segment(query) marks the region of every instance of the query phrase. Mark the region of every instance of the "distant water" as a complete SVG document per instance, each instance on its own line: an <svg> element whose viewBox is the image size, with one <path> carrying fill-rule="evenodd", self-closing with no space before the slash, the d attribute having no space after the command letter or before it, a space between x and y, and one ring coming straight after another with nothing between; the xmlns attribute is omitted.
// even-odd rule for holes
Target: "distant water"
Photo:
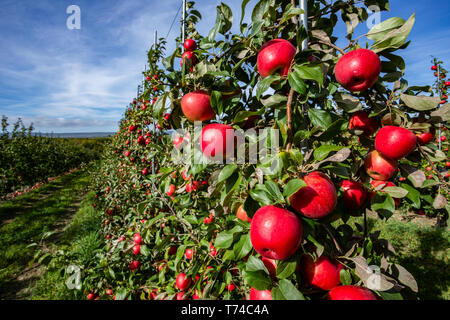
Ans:
<svg viewBox="0 0 450 320"><path fill-rule="evenodd" d="M95 132L75 133L48 133L32 132L33 135L50 137L59 138L96 138L114 136L115 132Z"/></svg>

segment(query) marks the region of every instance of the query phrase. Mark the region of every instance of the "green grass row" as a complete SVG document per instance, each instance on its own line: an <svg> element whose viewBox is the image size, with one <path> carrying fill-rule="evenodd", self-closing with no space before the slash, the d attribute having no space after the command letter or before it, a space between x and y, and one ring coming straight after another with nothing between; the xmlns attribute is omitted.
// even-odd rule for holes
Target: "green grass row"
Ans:
<svg viewBox="0 0 450 320"><path fill-rule="evenodd" d="M77 210L79 202L87 192L90 182L90 175L87 167L61 177L38 189L10 201L5 202L0 205L0 297L8 296L14 288L20 287L16 280L17 276L27 270L36 253L38 246L32 244L41 244L42 239L52 234L45 242L57 242L61 235L57 228L63 228L65 221L69 221Z"/></svg>

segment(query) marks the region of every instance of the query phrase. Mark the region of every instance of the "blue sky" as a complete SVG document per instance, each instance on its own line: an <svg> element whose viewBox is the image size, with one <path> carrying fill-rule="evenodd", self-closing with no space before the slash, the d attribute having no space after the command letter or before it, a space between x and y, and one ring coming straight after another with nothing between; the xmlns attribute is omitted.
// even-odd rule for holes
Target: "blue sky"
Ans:
<svg viewBox="0 0 450 320"><path fill-rule="evenodd" d="M20 116L26 124L33 122L37 131L46 132L85 132L116 131L118 122L126 106L136 94L136 88L146 61L146 53L153 40L153 33L157 28L159 36L165 36L182 0L166 0L162 1L146 0L107 1L1 0L0 5L0 114L8 116L11 122ZM450 21L447 16L450 11L450 0L426 1L413 0L407 1L391 0L391 12L382 14L382 20L395 16L406 19L416 11L416 23L409 38L412 42L409 48L400 53L406 60L406 77L411 85L426 85L435 81L430 69L431 54L446 62L446 67L450 70ZM215 6L221 1L199 0L196 7L204 17L197 27L202 35L206 35L215 22ZM66 8L73 3L81 8L81 30L69 30L66 26ZM237 32L241 1L224 0L233 9L234 17L233 30ZM178 20L168 38L168 53L173 50L173 40L179 31ZM368 31L363 24L354 34L360 35ZM247 17L251 14L250 10L257 1L253 0L248 4ZM345 28L339 28L337 32L344 36Z"/></svg>

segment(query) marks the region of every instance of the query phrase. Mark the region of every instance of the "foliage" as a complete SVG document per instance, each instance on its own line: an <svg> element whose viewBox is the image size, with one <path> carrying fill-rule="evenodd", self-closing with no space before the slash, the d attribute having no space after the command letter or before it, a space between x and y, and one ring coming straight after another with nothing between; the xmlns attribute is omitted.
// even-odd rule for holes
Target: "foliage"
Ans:
<svg viewBox="0 0 450 320"><path fill-rule="evenodd" d="M2 121L2 131L0 135L0 147L2 151L0 155L0 197L2 198L11 192L27 186L30 186L37 182L45 182L47 178L61 174L78 167L84 163L88 163L99 158L103 148L103 143L108 139L62 139L33 135L33 126L26 128L20 119L14 124L11 132L8 131L8 121L7 117L3 116Z"/></svg>
<svg viewBox="0 0 450 320"><path fill-rule="evenodd" d="M431 146L422 146L400 161L401 172L406 176L403 186L382 191L373 188L363 166L365 156L373 147L373 137L348 130L349 119L355 111L366 110L375 120L387 119L416 133L448 120L448 115L437 111L438 99L424 94L432 93L430 88L410 86L404 78L405 62L397 52L409 46L407 38L414 24L414 14L407 20L393 18L376 25L365 35L353 37L355 26L368 20L367 6L376 4L383 10L389 10L388 0L365 1L357 5L352 1L308 1L310 24L307 32L295 23L300 10L291 6L291 1L260 0L253 9L249 26L240 19L240 34L231 34L230 29L235 18L226 3L218 4L216 22L207 36L199 35L194 26L201 16L189 2L188 19L189 38L197 40L199 49L194 52L199 62L194 66L186 62L179 70L174 61L182 56L180 38L175 52L165 55L165 39L150 49L144 92L130 104L110 147L105 152L103 169L96 177L96 206L102 210L105 245L96 257L97 263L83 273L83 293L94 293L102 299L109 299L105 289L112 288L116 299L176 299L175 277L182 272L195 279L185 296L206 299L247 299L250 287L260 290L270 289L275 299L323 299L327 293L308 286L299 271L302 254L335 258L346 267L341 273L341 283L369 287L382 299L413 299L418 290L416 281L406 269L392 261L394 250L378 231L368 232L367 213L386 221L395 211L394 198L403 198L400 203L416 202L415 193L432 199L434 208L447 213L450 208L441 194L448 192L448 184L435 176L425 182L425 174L417 167L424 155L439 163L446 157ZM300 217L304 230L301 248L289 259L277 262L276 276L272 277L253 249L249 234L250 224L236 218L235 212L242 205L250 218L260 206L275 204L292 210L288 196L305 186L303 176L312 171L327 173L337 187L343 179L360 181L375 196L360 209L352 211L344 207L341 200L342 190L338 188L338 204L331 216L318 220ZM189 129L190 136L183 132L183 150L199 136L181 112L180 101L183 95L198 89L207 90L211 95L211 105L217 116L213 121L232 125L235 129L243 128L249 116L257 116L253 128L279 128L279 150L258 164L175 163L171 129ZM370 91L350 93L342 89L334 75L334 68L339 58L338 53L366 46L382 57L382 75ZM307 38L310 49L298 51L288 77L273 75L260 80L256 66L257 54L264 43L278 37L288 40L297 48ZM339 23L347 24L347 48L337 48L334 28ZM374 289L370 282L369 265L378 267L380 286ZM139 254L133 253L133 237L138 232L142 238ZM352 226L347 223L352 216L362 217L365 223ZM426 126L414 125L413 118L418 114L426 120ZM246 148L259 143L260 137L246 139ZM193 260L184 257L187 248L195 250ZM245 14L248 1L242 1L241 18ZM176 186L174 195L167 195L170 185ZM201 152L194 151L194 158L202 158ZM343 223L336 227L331 224L336 219Z"/></svg>

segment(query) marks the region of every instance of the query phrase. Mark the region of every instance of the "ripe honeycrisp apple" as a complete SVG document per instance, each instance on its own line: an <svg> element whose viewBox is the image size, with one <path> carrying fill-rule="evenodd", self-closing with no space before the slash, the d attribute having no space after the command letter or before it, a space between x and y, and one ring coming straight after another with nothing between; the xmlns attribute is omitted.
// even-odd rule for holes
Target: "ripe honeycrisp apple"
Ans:
<svg viewBox="0 0 450 320"><path fill-rule="evenodd" d="M250 233L251 242L255 250L264 257L277 260L283 260L289 258L298 248L302 242L303 228L300 219L293 213L285 209L277 207L273 205L268 205L262 207L256 211L251 222Z"/></svg>
<svg viewBox="0 0 450 320"><path fill-rule="evenodd" d="M345 269L340 263L329 258L325 256L319 257L316 262L311 255L307 254L302 257L301 264L301 271L303 279L310 285L316 288L323 290L330 290L337 286L341 283L340 278L340 270Z"/></svg>
<svg viewBox="0 0 450 320"><path fill-rule="evenodd" d="M271 291L272 290L263 290L261 291L254 288L251 288L250 293L250 300L272 300Z"/></svg>
<svg viewBox="0 0 450 320"><path fill-rule="evenodd" d="M197 45L195 41L192 39L186 39L184 43L184 49L187 51L193 51L197 49Z"/></svg>
<svg viewBox="0 0 450 320"><path fill-rule="evenodd" d="M181 108L183 113L188 120L192 122L197 121L204 121L214 119L215 115L210 103L210 96L207 92L199 90L187 94L182 97L181 102Z"/></svg>
<svg viewBox="0 0 450 320"><path fill-rule="evenodd" d="M273 74L278 73L283 76L287 76L296 53L296 48L288 41L284 39L276 39L269 41L262 46L258 54L257 59L257 67L258 71L263 78Z"/></svg>
<svg viewBox="0 0 450 320"><path fill-rule="evenodd" d="M351 285L342 285L344 286L339 286L332 289L328 294L327 299L330 300L377 300L375 295L369 290L365 288Z"/></svg>
<svg viewBox="0 0 450 320"><path fill-rule="evenodd" d="M299 213L309 218L317 219L325 217L332 212L337 204L337 193L333 182L324 174L320 172L312 172L304 177L303 180L308 185L295 192L289 199L290 205Z"/></svg>
<svg viewBox="0 0 450 320"><path fill-rule="evenodd" d="M343 200L344 206L350 209L356 210L362 207L367 198L367 192L362 183L354 181L345 180L341 182L341 187L343 190Z"/></svg>
<svg viewBox="0 0 450 320"><path fill-rule="evenodd" d="M366 49L358 49L349 52L341 57L335 67L335 76L337 81L346 89L352 92L359 92L367 90L375 84L381 71L381 62L377 54L370 50Z"/></svg>
<svg viewBox="0 0 450 320"><path fill-rule="evenodd" d="M372 178L376 180L389 180L397 171L398 165L398 161L396 160L389 159L380 154L376 149L367 155L364 163L367 174Z"/></svg>
<svg viewBox="0 0 450 320"><path fill-rule="evenodd" d="M202 151L205 157L210 159L215 157L219 157L222 155L224 160L226 158L227 150L227 146L234 145L234 130L232 126L223 124L210 124L205 126L202 130L200 137L200 143ZM230 150L231 153L234 150Z"/></svg>
<svg viewBox="0 0 450 320"><path fill-rule="evenodd" d="M407 129L399 127L393 126L385 126L379 130L376 136L375 141L375 149L383 155L383 156L393 160L398 160L406 156L415 149L416 145L417 139L413 132Z"/></svg>

